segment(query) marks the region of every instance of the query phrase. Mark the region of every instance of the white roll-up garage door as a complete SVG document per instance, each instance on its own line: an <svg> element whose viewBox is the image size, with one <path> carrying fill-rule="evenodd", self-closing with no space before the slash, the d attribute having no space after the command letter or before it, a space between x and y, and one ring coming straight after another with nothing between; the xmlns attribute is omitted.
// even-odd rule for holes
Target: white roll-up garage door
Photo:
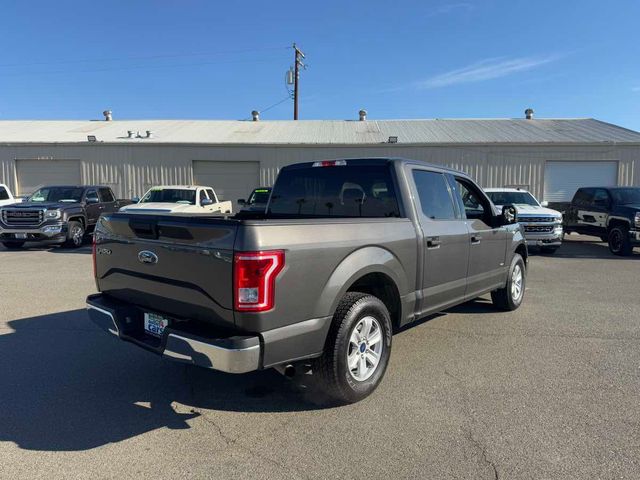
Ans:
<svg viewBox="0 0 640 480"><path fill-rule="evenodd" d="M247 199L249 195L254 188L259 187L259 170L260 166L259 162L235 161L208 161L198 160L193 162L193 168L194 184L213 187L220 200L229 200L235 203L238 199L242 198Z"/></svg>
<svg viewBox="0 0 640 480"><path fill-rule="evenodd" d="M548 161L545 166L544 191L544 200L551 202L570 202L578 188L582 187L599 186L617 186L618 163L614 161Z"/></svg>
<svg viewBox="0 0 640 480"><path fill-rule="evenodd" d="M77 185L81 184L80 162L77 160L44 160L18 159L16 162L16 169L18 184L18 190L19 194L23 195L32 193L40 187L46 185Z"/></svg>

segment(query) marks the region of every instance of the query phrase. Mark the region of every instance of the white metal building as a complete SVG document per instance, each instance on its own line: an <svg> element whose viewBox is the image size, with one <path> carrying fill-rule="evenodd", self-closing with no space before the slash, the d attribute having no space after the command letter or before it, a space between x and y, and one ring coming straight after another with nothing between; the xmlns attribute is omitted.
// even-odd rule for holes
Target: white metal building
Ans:
<svg viewBox="0 0 640 480"><path fill-rule="evenodd" d="M7 183L16 193L25 194L44 184L94 183L111 185L120 197L127 198L141 194L153 184L203 184L213 186L223 198L234 201L247 195L254 187L272 184L280 167L295 162L339 158L398 156L423 160L466 171L485 187L518 186L530 189L538 198L550 201L569 200L579 185L640 185L640 133L593 119L523 119L310 121L202 121L178 120L100 121L0 121L0 183Z"/></svg>

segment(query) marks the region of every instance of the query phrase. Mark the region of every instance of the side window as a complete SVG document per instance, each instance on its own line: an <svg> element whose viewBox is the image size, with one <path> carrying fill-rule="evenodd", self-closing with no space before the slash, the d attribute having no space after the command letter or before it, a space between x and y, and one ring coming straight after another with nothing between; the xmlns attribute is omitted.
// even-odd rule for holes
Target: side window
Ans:
<svg viewBox="0 0 640 480"><path fill-rule="evenodd" d="M594 193L593 189L580 189L576 195L575 203L580 206L588 206L591 202L593 198L593 193Z"/></svg>
<svg viewBox="0 0 640 480"><path fill-rule="evenodd" d="M7 191L4 187L0 187L0 200L8 200L9 198L8 192Z"/></svg>
<svg viewBox="0 0 640 480"><path fill-rule="evenodd" d="M490 205L476 189L475 187L461 179L455 178L456 189L463 206L466 218L483 220L485 223L490 224L491 209Z"/></svg>
<svg viewBox="0 0 640 480"><path fill-rule="evenodd" d="M592 205L599 207L607 207L609 204L609 196L606 190L602 189L596 189L594 193Z"/></svg>
<svg viewBox="0 0 640 480"><path fill-rule="evenodd" d="M91 199L92 201L99 202L100 201L98 195L97 191L95 189L91 189L86 192L86 200L90 200Z"/></svg>
<svg viewBox="0 0 640 480"><path fill-rule="evenodd" d="M199 194L199 204L202 205L202 200L206 199L207 197L204 189L200 189Z"/></svg>
<svg viewBox="0 0 640 480"><path fill-rule="evenodd" d="M214 191L211 189L207 189L207 193L210 199L215 203L216 201L216 197Z"/></svg>
<svg viewBox="0 0 640 480"><path fill-rule="evenodd" d="M421 170L413 170L413 175L419 197L422 210L426 217L436 220L444 220L455 219L456 217L453 201L449 188L444 175L440 173Z"/></svg>
<svg viewBox="0 0 640 480"><path fill-rule="evenodd" d="M102 202L106 203L110 203L115 201L115 199L110 189L108 188L100 188L99 191L101 199Z"/></svg>

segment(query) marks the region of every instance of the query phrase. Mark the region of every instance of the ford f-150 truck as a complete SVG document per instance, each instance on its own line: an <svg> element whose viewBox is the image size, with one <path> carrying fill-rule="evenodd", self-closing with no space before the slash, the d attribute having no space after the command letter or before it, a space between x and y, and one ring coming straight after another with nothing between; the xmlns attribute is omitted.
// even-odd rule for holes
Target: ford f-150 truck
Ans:
<svg viewBox="0 0 640 480"><path fill-rule="evenodd" d="M86 298L90 317L107 332L167 358L227 372L239 373L275 367L286 373L307 364L329 396L341 403L355 402L369 395L379 384L386 370L392 345L392 331L422 317L489 293L498 309L513 310L520 306L525 292L527 248L514 206L506 206L499 213L484 192L466 174L425 163L403 159L350 159L297 164L281 168L265 212L252 218L133 215L121 212L102 216L95 231L94 266L98 293Z"/></svg>
<svg viewBox="0 0 640 480"><path fill-rule="evenodd" d="M610 251L616 255L627 256L632 254L634 246L640 246L640 187L585 187L577 190L564 216L565 232L570 233L575 232L600 237L602 241L608 242Z"/></svg>
<svg viewBox="0 0 640 480"><path fill-rule="evenodd" d="M0 208L0 239L5 247L12 249L20 248L27 242L45 242L61 244L74 248L81 246L85 235L92 231L101 213L115 212L129 201L116 199L111 189L106 186L94 185L96 186L46 186L39 189L24 202Z"/></svg>

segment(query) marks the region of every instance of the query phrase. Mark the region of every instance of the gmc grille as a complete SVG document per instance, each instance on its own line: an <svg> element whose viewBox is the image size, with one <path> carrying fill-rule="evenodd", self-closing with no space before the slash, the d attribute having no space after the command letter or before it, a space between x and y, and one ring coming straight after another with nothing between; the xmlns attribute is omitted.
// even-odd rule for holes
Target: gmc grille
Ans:
<svg viewBox="0 0 640 480"><path fill-rule="evenodd" d="M44 219L44 209L2 209L2 221L6 226L23 227L36 227L43 223Z"/></svg>

